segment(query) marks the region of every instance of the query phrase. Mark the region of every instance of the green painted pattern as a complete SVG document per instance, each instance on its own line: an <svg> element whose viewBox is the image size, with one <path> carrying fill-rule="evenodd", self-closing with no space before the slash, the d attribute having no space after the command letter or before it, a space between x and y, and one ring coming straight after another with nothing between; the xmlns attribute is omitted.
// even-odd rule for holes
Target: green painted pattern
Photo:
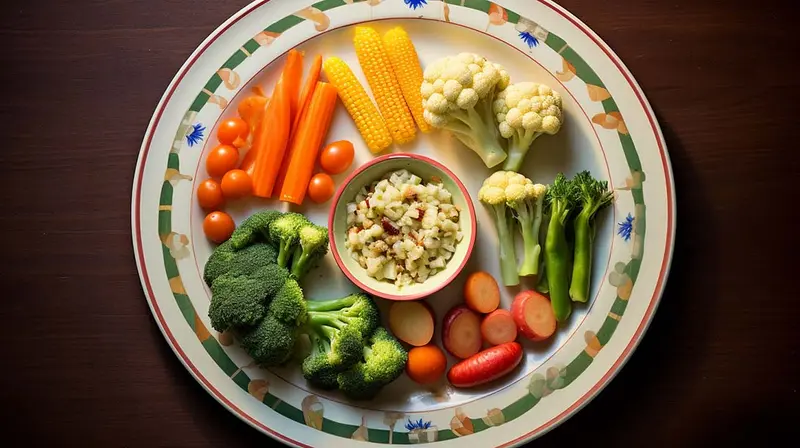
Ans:
<svg viewBox="0 0 800 448"><path fill-rule="evenodd" d="M586 62L559 37L549 32L545 43L575 67L577 77L588 84L604 87L603 83ZM243 390L248 390L250 379L246 373L236 366L215 338L208 337L200 342L217 365ZM593 358L583 349L576 358L560 371L559 376L563 381L548 379L544 381L540 374L533 374L530 382L538 381L551 392L569 385L591 365ZM543 397L534 395L532 390L502 409L503 418L508 422L523 416L540 402ZM262 402L289 420L305 424L303 412L268 392ZM186 117L201 110L222 82L218 74L214 73L186 112ZM632 139L629 135L618 133L631 174L641 171L641 163ZM359 427L323 418L322 432L349 439ZM195 332L196 312L187 294L173 293L177 305L190 327ZM268 26L264 31L279 34L306 20L295 15L289 15ZM596 334L601 347L608 343L619 323L617 319L608 316ZM161 238L171 232L171 210L160 210L158 217L158 233ZM167 279L179 277L177 265L168 248L162 244ZM402 422L398 422L391 436L392 444L412 444ZM368 433L369 440L378 443L389 443L390 430L369 427ZM642 252L627 264L624 271L634 284L640 268ZM249 56L239 48L225 63L221 68L235 69ZM172 206L173 185L165 181L161 187L160 206ZM492 3L485 0L465 0L462 6L487 13ZM312 5L321 11L348 5L342 0L324 0ZM618 296L609 311L622 318L628 302ZM441 441L460 437L450 429L438 429L437 440ZM481 418L470 418L475 433L491 428ZM639 186L631 190L635 203L644 209L643 189ZM618 108L612 97L601 102L606 113L618 112ZM637 219L637 237L644 239L645 217L643 212ZM252 38L242 46L251 55L261 46ZM169 153L168 168L179 169L177 153ZM524 18L512 11L506 10L509 23L515 24ZM183 140L185 129L181 127L175 137L177 144ZM445 0L448 4L460 6L462 0Z"/></svg>

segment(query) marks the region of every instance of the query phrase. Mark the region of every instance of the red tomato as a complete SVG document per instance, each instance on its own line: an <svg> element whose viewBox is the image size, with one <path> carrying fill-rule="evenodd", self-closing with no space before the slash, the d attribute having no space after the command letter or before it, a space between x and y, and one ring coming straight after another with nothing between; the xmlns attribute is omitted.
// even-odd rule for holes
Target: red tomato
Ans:
<svg viewBox="0 0 800 448"><path fill-rule="evenodd" d="M222 190L218 182L209 178L199 184L197 188L197 196L200 206L205 209L216 209L222 205L224 201Z"/></svg>
<svg viewBox="0 0 800 448"><path fill-rule="evenodd" d="M208 155L206 161L206 168L209 175L213 177L220 177L237 166L239 159L239 152L235 147L225 144L221 144L212 150Z"/></svg>
<svg viewBox="0 0 800 448"><path fill-rule="evenodd" d="M236 117L226 120L220 123L217 133L217 136L220 143L225 144L232 145L236 147L241 147L245 145L249 132L249 125L241 118Z"/></svg>
<svg viewBox="0 0 800 448"><path fill-rule="evenodd" d="M227 172L222 178L221 185L222 192L225 198L236 199L250 195L252 192L252 182L249 176L245 171L239 169L235 169Z"/></svg>
<svg viewBox="0 0 800 448"><path fill-rule="evenodd" d="M207 215L203 223L203 230L208 239L216 243L221 243L227 240L231 235L235 229L235 224L232 218L227 213L216 211Z"/></svg>
<svg viewBox="0 0 800 448"><path fill-rule="evenodd" d="M322 150L320 157L320 165L325 171L331 174L338 174L344 172L351 164L354 158L354 148L352 143L345 140L335 142L331 143Z"/></svg>
<svg viewBox="0 0 800 448"><path fill-rule="evenodd" d="M316 203L323 203L328 201L333 196L335 188L333 180L328 174L322 173L318 173L312 177L308 189L308 196Z"/></svg>

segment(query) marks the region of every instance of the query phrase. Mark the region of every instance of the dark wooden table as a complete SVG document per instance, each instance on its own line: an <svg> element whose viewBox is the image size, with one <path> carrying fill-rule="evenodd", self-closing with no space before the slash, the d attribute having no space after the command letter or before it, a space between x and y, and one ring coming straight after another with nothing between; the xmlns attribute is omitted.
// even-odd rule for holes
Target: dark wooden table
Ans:
<svg viewBox="0 0 800 448"><path fill-rule="evenodd" d="M0 122L4 143L0 152L0 229L7 255L2 262L0 396L5 440L24 440L28 445L139 446L256 446L270 441L226 411L193 381L164 341L145 302L134 263L130 233L130 193L136 155L153 109L174 74L202 39L247 1L35 1L3 3L0 7L0 83L3 89ZM800 371L800 297L797 284L799 164L800 92L796 7L786 0L739 1L683 0L562 1L615 49L640 82L658 115L667 140L677 185L679 222L672 273L656 318L638 350L611 385L572 419L534 443L543 446L576 446L580 443L605 446L696 446L771 440L776 433L798 434Z"/></svg>

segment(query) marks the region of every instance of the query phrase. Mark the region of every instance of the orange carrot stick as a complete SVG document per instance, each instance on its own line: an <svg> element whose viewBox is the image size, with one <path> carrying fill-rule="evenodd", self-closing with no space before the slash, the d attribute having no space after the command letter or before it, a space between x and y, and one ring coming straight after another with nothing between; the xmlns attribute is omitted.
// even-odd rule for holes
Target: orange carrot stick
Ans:
<svg viewBox="0 0 800 448"><path fill-rule="evenodd" d="M308 77L299 98L299 111L294 117L292 125L292 136L299 123L302 115L303 115L309 104L314 90L319 79L322 63L322 55L317 55L313 62L309 72Z"/></svg>
<svg viewBox="0 0 800 448"><path fill-rule="evenodd" d="M270 116L263 113L258 113L258 106L260 102L264 111L269 107L267 99L259 85L254 88L255 96L245 99L238 109L240 116L251 125L252 145L243 158L240 169L246 171L253 179L257 156L263 142L256 143L256 135L259 134L258 128L265 119L269 123ZM299 51L292 49L288 53L286 62L278 82L274 88L273 98L279 86L287 90L286 101L290 103L289 120L289 127L293 120L292 111L297 109L298 96L302 74L302 64L303 56ZM241 115L249 115L250 120ZM259 97L265 98L262 103ZM280 165L281 161L275 162ZM291 132L291 126L288 131Z"/></svg>
<svg viewBox="0 0 800 448"><path fill-rule="evenodd" d="M280 201L302 204L311 178L319 149L329 129L337 100L337 89L330 84L323 82L318 82L314 90L308 107L300 121L289 152L290 158L286 173L279 197Z"/></svg>
<svg viewBox="0 0 800 448"><path fill-rule="evenodd" d="M281 80L285 85L290 105L290 116L293 122L295 116L299 114L299 98L300 90L303 74L303 53L293 49L288 52L286 64L281 76Z"/></svg>
<svg viewBox="0 0 800 448"><path fill-rule="evenodd" d="M319 54L312 64L307 81L304 85L300 98L300 108L299 112L294 118L290 132L290 140L292 142L301 118L307 110L317 84L320 74L322 62L322 58ZM275 189L280 192L282 188L291 158L290 152L287 151L276 182ZM290 142L290 144L289 151L293 148Z"/></svg>
<svg viewBox="0 0 800 448"><path fill-rule="evenodd" d="M272 194L276 179L281 166L289 138L291 119L291 112L287 89L281 79L276 85L271 99L268 104L263 118L257 127L250 153L255 151L253 170L251 176L253 187L253 195L268 199Z"/></svg>

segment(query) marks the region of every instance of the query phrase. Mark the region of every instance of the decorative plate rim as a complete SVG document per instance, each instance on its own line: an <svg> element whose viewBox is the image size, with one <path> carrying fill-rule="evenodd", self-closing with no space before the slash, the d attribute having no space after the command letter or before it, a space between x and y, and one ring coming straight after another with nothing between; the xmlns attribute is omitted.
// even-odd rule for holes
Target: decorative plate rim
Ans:
<svg viewBox="0 0 800 448"><path fill-rule="evenodd" d="M647 119L657 144L665 177L666 193L665 203L667 212L664 252L652 296L636 329L617 358L593 386L563 411L538 427L500 446L516 445L537 435L544 434L564 421L591 401L619 372L641 341L652 320L664 292L664 286L669 276L674 248L677 221L674 177L663 134L650 104L640 86L623 62L603 40L586 25L562 7L549 0L536 0L542 5L546 6L568 21L600 48L623 76L625 81L631 88ZM309 446L271 429L241 409L214 386L191 361L168 327L156 301L144 261L145 255L141 232L141 193L143 185L145 162L158 125L176 89L197 61L219 37L248 14L272 0L255 0L235 13L212 32L192 53L173 78L158 103L146 131L137 159L132 188L132 239L137 268L146 298L156 321L171 348L198 383L219 402L240 418L255 428L281 441L297 446Z"/></svg>

